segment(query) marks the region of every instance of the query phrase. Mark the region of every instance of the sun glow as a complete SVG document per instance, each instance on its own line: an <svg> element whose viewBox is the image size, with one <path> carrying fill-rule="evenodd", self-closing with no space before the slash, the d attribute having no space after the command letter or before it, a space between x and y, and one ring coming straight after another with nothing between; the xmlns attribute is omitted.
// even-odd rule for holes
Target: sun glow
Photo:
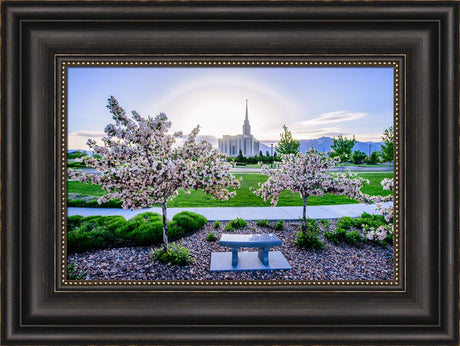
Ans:
<svg viewBox="0 0 460 346"><path fill-rule="evenodd" d="M185 132L189 132L195 125L200 125L202 135L211 135L219 137L225 134L237 134L242 133L242 125L245 115L245 100L249 99L249 118L252 134L259 137L273 129L281 128L284 121L295 117L300 110L299 106L288 97L268 87L245 78L204 78L199 80L186 81L175 89L163 97L158 99L155 103L150 105L150 109L157 112L168 109L167 114L173 124L173 128L177 130L181 129Z"/></svg>

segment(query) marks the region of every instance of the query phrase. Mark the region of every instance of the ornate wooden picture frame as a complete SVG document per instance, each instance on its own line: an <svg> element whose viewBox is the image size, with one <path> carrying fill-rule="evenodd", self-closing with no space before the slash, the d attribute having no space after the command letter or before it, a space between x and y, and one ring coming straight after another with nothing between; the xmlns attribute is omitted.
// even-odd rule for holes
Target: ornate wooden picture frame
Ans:
<svg viewBox="0 0 460 346"><path fill-rule="evenodd" d="M221 2L139 2L3 1L2 6L2 128L1 140L2 232L2 307L1 342L7 345L40 344L318 344L356 343L458 344L458 241L459 219L458 75L459 3L455 1L367 2L261 2L243 1ZM65 112L66 64L153 64L158 63L225 64L304 64L309 61L328 65L334 60L360 65L377 62L396 64L395 123L397 208L395 214L398 236L394 250L396 255L395 279L384 285L378 282L246 282L242 283L149 281L69 281L65 279L66 179L64 150L66 145Z"/></svg>

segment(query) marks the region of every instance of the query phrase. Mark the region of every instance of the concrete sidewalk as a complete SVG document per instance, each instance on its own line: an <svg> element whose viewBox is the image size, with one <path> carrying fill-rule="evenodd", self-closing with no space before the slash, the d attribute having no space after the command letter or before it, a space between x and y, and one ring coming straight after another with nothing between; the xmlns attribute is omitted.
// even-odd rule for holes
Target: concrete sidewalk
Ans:
<svg viewBox="0 0 460 346"><path fill-rule="evenodd" d="M281 219L288 220L297 220L302 217L302 207L225 207L223 208L168 208L168 219L170 219L176 214L182 211L189 211L203 215L210 221L226 221L241 218L245 220L260 220L264 219L271 220L277 220ZM333 219L345 216L358 217L364 212L372 214L376 214L377 212L375 204L348 204L344 205L307 206L307 217L315 219ZM120 215L128 219L140 213L149 212L162 213L161 208L150 208L133 211L115 208L84 208L68 207L68 216L77 215L87 216L94 215ZM388 202L381 205L388 206L393 202Z"/></svg>

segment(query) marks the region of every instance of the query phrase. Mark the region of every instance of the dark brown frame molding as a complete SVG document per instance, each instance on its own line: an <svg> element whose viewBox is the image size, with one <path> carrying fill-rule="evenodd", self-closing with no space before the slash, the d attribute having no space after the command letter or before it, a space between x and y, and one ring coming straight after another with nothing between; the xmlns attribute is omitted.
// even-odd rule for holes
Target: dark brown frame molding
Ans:
<svg viewBox="0 0 460 346"><path fill-rule="evenodd" d="M134 1L2 1L1 202L1 345L43 344L174 344L374 344L457 345L459 341L458 307L459 155L459 1L351 1L347 2L229 1L180 2ZM66 132L58 117L62 101L56 97L59 86L58 59L80 56L84 59L125 59L196 60L235 59L239 61L259 59L276 61L312 58L326 61L329 57L398 58L404 71L404 110L400 116L399 149L400 213L397 217L400 225L404 271L398 284L391 287L328 285L235 285L165 284L150 286L140 283L121 285L105 282L88 287L61 285L57 277L60 232L65 228L62 186L66 178L61 169Z"/></svg>

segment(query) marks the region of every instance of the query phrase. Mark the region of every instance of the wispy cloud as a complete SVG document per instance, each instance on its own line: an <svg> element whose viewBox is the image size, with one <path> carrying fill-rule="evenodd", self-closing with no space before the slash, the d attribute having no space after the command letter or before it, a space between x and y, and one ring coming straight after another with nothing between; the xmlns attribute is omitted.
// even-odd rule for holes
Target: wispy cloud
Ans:
<svg viewBox="0 0 460 346"><path fill-rule="evenodd" d="M358 112L338 111L321 114L319 117L306 121L301 122L302 125L320 125L324 124L341 122L353 120L365 117L367 113Z"/></svg>
<svg viewBox="0 0 460 346"><path fill-rule="evenodd" d="M328 127L330 128L312 129L305 130L299 129L295 129L292 131L294 135L300 138L310 138L331 137L335 137L339 135L348 136L352 134L350 134L340 130L339 128L335 127Z"/></svg>
<svg viewBox="0 0 460 346"><path fill-rule="evenodd" d="M366 133L362 134L357 134L356 137L357 140L365 142L368 141L376 142L380 142L382 141L381 136L382 138L382 133Z"/></svg>
<svg viewBox="0 0 460 346"><path fill-rule="evenodd" d="M69 133L69 136L80 137L88 137L86 138L100 137L104 136L104 132L102 131L75 131Z"/></svg>
<svg viewBox="0 0 460 346"><path fill-rule="evenodd" d="M68 149L79 149L88 150L88 146L86 144L89 138L96 140L100 145L101 143L101 138L106 134L102 131L73 131L75 132L70 132L68 135Z"/></svg>

